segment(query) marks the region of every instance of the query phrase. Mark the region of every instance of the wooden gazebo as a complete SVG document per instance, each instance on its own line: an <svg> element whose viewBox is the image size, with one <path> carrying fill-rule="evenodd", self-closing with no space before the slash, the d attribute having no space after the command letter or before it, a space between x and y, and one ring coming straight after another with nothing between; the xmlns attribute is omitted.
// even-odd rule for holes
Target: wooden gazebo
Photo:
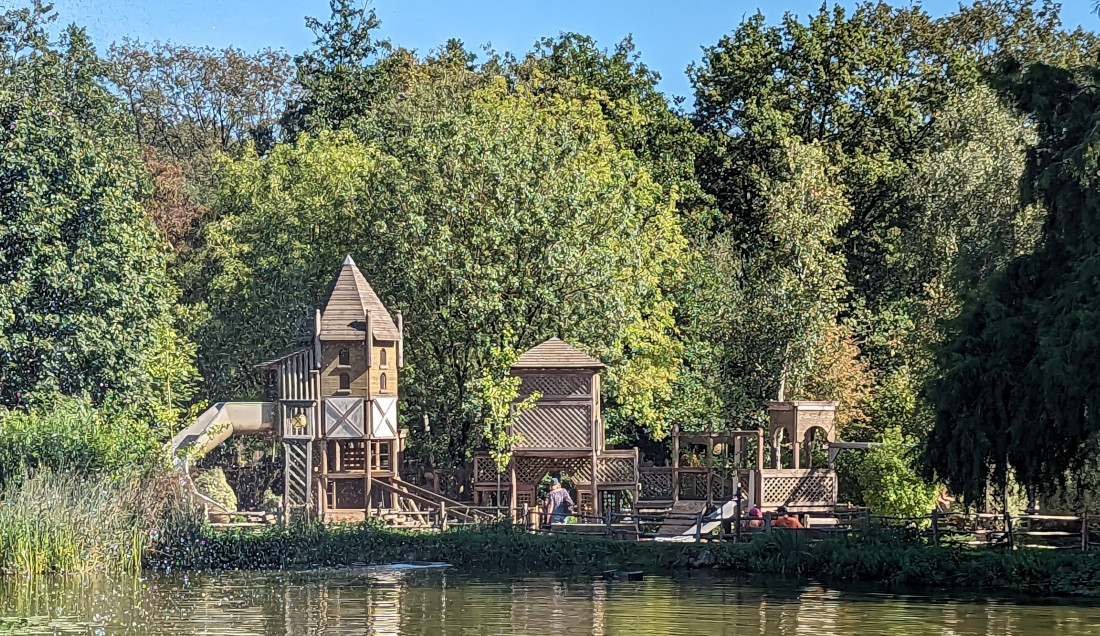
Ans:
<svg viewBox="0 0 1100 636"><path fill-rule="evenodd" d="M553 338L525 352L511 368L511 374L522 379L517 402L536 392L540 394L534 408L522 412L511 433L518 436L509 465L504 474L498 475L492 459L485 453L475 454L474 475L474 491L479 503L485 503L502 483L511 508L537 505L537 485L550 473L560 473L569 477L577 487L577 503L582 513L600 515L606 509L623 507L638 500L638 452L636 448L628 450L611 450L606 447L605 428L600 409L600 371L605 364L557 338Z"/></svg>

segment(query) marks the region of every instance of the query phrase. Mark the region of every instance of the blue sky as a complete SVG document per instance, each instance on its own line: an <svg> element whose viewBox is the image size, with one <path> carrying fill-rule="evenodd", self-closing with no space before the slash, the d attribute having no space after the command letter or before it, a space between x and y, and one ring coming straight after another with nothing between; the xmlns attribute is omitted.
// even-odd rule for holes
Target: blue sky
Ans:
<svg viewBox="0 0 1100 636"><path fill-rule="evenodd" d="M373 5L382 22L381 35L400 45L426 53L454 36L475 51L488 42L498 51L524 52L540 37L571 30L595 37L602 46L610 46L631 33L644 62L662 75L661 88L669 95L689 96L690 86L684 72L688 64L699 59L701 46L712 44L759 8L773 23L787 10L803 16L816 11L822 0L783 0L768 3L757 0L680 0L657 2L646 0L541 0L450 0L377 0ZM293 54L307 48L314 38L304 25L304 16L328 17L328 0L53 0L62 22L75 22L85 27L99 48L124 37L146 40L167 40L182 44L221 47L232 45L247 50L279 47ZM1094 0L1068 0L1063 3L1063 24L1100 30L1100 18L1090 12ZM956 10L958 1L928 0L922 3L931 14L940 15ZM20 6L24 3L0 0L0 7Z"/></svg>

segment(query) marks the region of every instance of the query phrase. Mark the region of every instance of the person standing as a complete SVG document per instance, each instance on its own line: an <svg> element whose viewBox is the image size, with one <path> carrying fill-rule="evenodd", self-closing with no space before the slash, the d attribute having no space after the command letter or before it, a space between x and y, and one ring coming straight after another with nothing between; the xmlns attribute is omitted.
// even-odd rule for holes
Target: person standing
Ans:
<svg viewBox="0 0 1100 636"><path fill-rule="evenodd" d="M544 508L544 513L549 519L549 523L564 523L567 514L573 509L574 505L570 495L567 490L563 488L557 478L551 478L550 491L545 499Z"/></svg>

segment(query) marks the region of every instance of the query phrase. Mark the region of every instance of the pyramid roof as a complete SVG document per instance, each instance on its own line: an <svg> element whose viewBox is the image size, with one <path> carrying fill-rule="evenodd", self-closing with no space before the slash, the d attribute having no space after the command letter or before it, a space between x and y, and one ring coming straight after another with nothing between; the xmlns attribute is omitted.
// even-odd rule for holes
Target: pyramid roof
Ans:
<svg viewBox="0 0 1100 636"><path fill-rule="evenodd" d="M512 365L512 369L597 369L605 367L603 363L555 337L548 340L528 350Z"/></svg>
<svg viewBox="0 0 1100 636"><path fill-rule="evenodd" d="M330 288L324 303L321 316L320 334L321 340L360 340L364 338L366 326L365 321L366 310L370 311L374 338L381 340L398 341L401 336L391 316L350 256L348 255L343 263L340 271Z"/></svg>

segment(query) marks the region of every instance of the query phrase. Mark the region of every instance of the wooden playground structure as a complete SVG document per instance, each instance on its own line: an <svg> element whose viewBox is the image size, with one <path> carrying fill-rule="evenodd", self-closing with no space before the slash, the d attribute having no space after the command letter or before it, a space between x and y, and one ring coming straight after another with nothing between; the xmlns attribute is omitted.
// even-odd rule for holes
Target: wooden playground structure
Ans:
<svg viewBox="0 0 1100 636"><path fill-rule="evenodd" d="M641 456L637 448L610 448L601 411L600 374L604 363L555 337L527 350L510 369L521 381L517 403L538 392L534 409L521 411L511 432L517 439L507 466L500 472L488 453L476 453L469 467L438 469L405 461L406 432L399 424L399 377L404 364L404 332L401 312L391 315L349 256L343 263L314 314L309 337L282 355L257 365L266 386L266 401L218 403L172 440L173 459L185 473L193 460L235 435L273 435L282 445L282 519L307 518L329 522L358 521L373 518L408 527L443 527L509 517L519 521L540 506L540 487L553 475L573 487L577 521L603 522L611 515L656 516L664 518L659 535L678 538L711 530L753 506L771 510L782 505L797 514L830 513L836 508L837 482L832 463L838 449L853 446L836 440L835 402L771 402L766 429L684 431L674 424L671 435L672 458L661 467ZM227 513L206 498L211 513Z"/></svg>

